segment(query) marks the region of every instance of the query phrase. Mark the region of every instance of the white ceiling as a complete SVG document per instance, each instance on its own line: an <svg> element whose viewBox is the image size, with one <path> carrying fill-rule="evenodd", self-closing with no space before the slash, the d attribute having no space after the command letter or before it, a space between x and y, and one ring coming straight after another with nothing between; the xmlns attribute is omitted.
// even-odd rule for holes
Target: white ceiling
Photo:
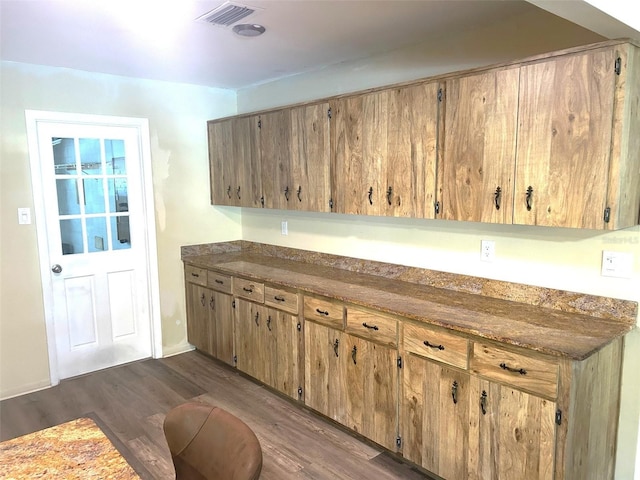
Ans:
<svg viewBox="0 0 640 480"><path fill-rule="evenodd" d="M498 23L510 17L527 14L539 8L525 0L368 0L241 0L234 3L258 8L257 12L238 23L258 23L266 27L266 34L255 38L238 37L228 28L196 22L196 18L223 4L225 0L0 0L0 58L4 60L135 77L236 89L350 60L363 58L443 36ZM624 36L623 25L614 20L622 29L607 32L609 36Z"/></svg>

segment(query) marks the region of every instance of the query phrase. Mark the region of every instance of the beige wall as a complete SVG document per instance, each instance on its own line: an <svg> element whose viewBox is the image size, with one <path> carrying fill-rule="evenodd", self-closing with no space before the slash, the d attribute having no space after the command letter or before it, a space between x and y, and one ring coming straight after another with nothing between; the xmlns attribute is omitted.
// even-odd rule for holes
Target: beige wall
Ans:
<svg viewBox="0 0 640 480"><path fill-rule="evenodd" d="M554 228L490 225L478 223L418 220L242 209L242 233L245 240L396 263L444 271L631 300L640 302L640 227L610 233ZM244 112L285 105L466 68L514 59L538 53L601 40L599 36L544 12L539 12L483 30L471 32L466 36L446 39L360 61L346 63L314 72L238 91L238 110ZM616 478L620 480L633 479L637 452L640 446L638 432L640 420L640 384L637 380L637 372L640 367L640 335L637 330L627 337L625 353ZM632 279L605 278L600 275L602 250L631 252L634 258ZM479 261L481 239L495 240L496 244L496 261L490 264ZM288 220L289 236L280 235L281 220ZM640 480L640 472L636 472L636 480Z"/></svg>
<svg viewBox="0 0 640 480"><path fill-rule="evenodd" d="M240 239L240 211L211 207L209 203L206 120L236 113L236 93L225 90L133 79L68 70L2 62L0 73L0 158L1 164L0 187L0 266L0 399L49 385L48 357L35 224L17 225L17 207L34 207L25 124L25 109L149 118L156 219L163 344L165 354L186 348L184 293L180 245Z"/></svg>

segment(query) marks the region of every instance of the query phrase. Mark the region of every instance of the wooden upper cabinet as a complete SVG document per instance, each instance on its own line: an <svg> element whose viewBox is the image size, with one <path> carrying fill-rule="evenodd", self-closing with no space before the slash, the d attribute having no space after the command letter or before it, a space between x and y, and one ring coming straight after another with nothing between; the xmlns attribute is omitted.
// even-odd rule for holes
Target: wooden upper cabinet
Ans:
<svg viewBox="0 0 640 480"><path fill-rule="evenodd" d="M520 106L514 208L514 223L520 224L597 229L606 228L605 211L609 205L607 200L612 142L612 132L617 83L621 80L615 71L616 49L608 48L559 57L521 67L519 105ZM634 209L637 222L638 203Z"/></svg>
<svg viewBox="0 0 640 480"><path fill-rule="evenodd" d="M434 218L433 203L435 187L435 178L438 113L438 83L426 83L340 98L331 102L332 119L331 140L332 170L332 195L337 213Z"/></svg>
<svg viewBox="0 0 640 480"><path fill-rule="evenodd" d="M284 109L261 115L261 150L263 183L265 198L265 208L311 211L329 211L330 190L329 183L329 134L328 103L320 103Z"/></svg>
<svg viewBox="0 0 640 480"><path fill-rule="evenodd" d="M260 163L258 116L248 116L208 122L211 194L211 202L215 205L221 205L251 207L260 207L262 194Z"/></svg>
<svg viewBox="0 0 640 480"><path fill-rule="evenodd" d="M439 174L439 199L442 219L497 223L512 223L513 180L515 164L519 68L510 68L485 72L446 81L446 111L444 125L444 149Z"/></svg>

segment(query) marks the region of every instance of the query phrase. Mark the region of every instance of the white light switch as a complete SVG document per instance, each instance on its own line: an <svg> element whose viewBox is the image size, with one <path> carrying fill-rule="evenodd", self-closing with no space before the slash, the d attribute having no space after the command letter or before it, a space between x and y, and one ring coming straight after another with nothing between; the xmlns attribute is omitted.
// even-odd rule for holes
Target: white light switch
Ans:
<svg viewBox="0 0 640 480"><path fill-rule="evenodd" d="M601 275L605 276L623 278L630 278L632 273L633 257L632 253L623 252L603 251L602 260L602 266Z"/></svg>
<svg viewBox="0 0 640 480"><path fill-rule="evenodd" d="M18 223L21 224L31 224L31 213L30 208L18 208Z"/></svg>

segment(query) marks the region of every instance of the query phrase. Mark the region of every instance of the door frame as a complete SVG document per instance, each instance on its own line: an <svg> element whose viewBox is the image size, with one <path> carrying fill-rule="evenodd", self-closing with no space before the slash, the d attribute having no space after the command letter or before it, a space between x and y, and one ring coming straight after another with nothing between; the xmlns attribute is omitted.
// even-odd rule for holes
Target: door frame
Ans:
<svg viewBox="0 0 640 480"><path fill-rule="evenodd" d="M55 336L53 290L50 272L50 263L44 199L41 195L36 195L36 191L41 191L43 186L38 139L38 125L45 123L60 123L123 127L136 129L139 143L141 181L142 185L143 216L145 224L145 243L149 301L148 309L150 320L152 358L162 358L162 341L157 244L152 174L151 150L148 118L140 118L30 110L25 110L26 126L29 154L35 218L45 321L51 386L57 385L60 381Z"/></svg>

